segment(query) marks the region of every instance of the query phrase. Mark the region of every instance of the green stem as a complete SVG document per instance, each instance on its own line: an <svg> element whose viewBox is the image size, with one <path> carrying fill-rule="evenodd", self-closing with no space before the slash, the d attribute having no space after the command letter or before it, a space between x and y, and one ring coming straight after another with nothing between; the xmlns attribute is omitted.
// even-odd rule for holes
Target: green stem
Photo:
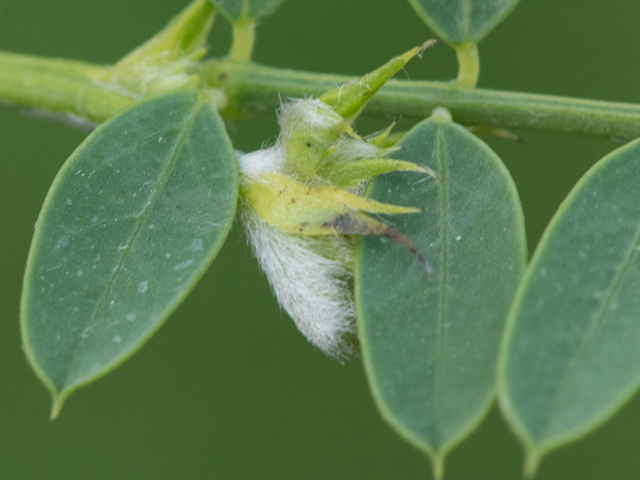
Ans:
<svg viewBox="0 0 640 480"><path fill-rule="evenodd" d="M479 77L480 65L478 49L476 44L470 44L456 48L456 52L459 66L458 77L457 75L456 83L463 88L474 88L476 85Z"/></svg>
<svg viewBox="0 0 640 480"><path fill-rule="evenodd" d="M387 116L403 116L416 119L427 118L435 107L441 106L448 109L456 122L468 125L484 125L504 128L580 134L613 138L634 138L640 136L640 105L494 90L461 88L455 83L420 81L392 80L372 98L365 111L369 114ZM65 114L69 113L98 122L104 121L118 111L141 99L128 92L103 81L107 67L77 61L50 59L0 52L0 101ZM287 70L263 66L254 63L215 59L202 63L202 73L209 86L223 88L229 103L223 114L228 117L240 117L274 110L279 106L281 98L311 95L318 96L339 85L352 81L354 77Z"/></svg>
<svg viewBox="0 0 640 480"><path fill-rule="evenodd" d="M239 21L233 24L233 39L229 54L229 58L236 61L245 62L250 62L253 52L255 40L255 22L251 21Z"/></svg>
<svg viewBox="0 0 640 480"><path fill-rule="evenodd" d="M369 114L387 116L401 116L419 119L427 118L435 107L442 106L448 109L456 122L468 125L487 125L506 128L577 134L614 138L634 138L640 136L640 105L494 90L461 88L454 83L422 81L391 80L371 100L364 111ZM317 96L339 85L352 81L356 77L313 73L268 67L252 63L242 63L225 60L209 60L203 64L203 72L210 85L223 88L230 104L222 114L231 117L241 117L273 110L279 106L281 98L311 95Z"/></svg>
<svg viewBox="0 0 640 480"><path fill-rule="evenodd" d="M97 122L102 122L118 111L134 103L137 99L127 92L117 91L112 86L98 81L105 76L106 67L77 61L50 59L0 52L0 101L59 113L76 115Z"/></svg>

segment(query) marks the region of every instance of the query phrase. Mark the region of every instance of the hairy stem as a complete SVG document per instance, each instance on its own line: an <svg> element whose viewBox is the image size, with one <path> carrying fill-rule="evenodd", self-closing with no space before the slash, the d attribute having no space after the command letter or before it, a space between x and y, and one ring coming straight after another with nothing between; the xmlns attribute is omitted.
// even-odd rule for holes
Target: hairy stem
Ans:
<svg viewBox="0 0 640 480"><path fill-rule="evenodd" d="M634 138L640 136L640 105L525 93L461 87L454 82L391 80L371 99L364 112L371 115L400 116L419 119L427 118L434 108L440 106L447 108L456 122L467 125L525 129L552 132L579 134L613 138ZM203 72L209 84L223 89L229 101L228 107L222 114L231 117L240 117L273 110L279 106L281 98L311 95L317 96L339 85L352 81L357 77L314 73L275 68L255 64L213 59L203 63Z"/></svg>
<svg viewBox="0 0 640 480"><path fill-rule="evenodd" d="M104 121L118 111L134 103L138 99L126 92L115 89L109 84L102 83L98 80L104 77L107 67L70 60L46 59L39 57L0 52L0 102L10 103L57 113L72 114L97 122Z"/></svg>
<svg viewBox="0 0 640 480"><path fill-rule="evenodd" d="M640 136L640 105L513 92L461 87L455 82L443 82L392 80L375 95L364 111L371 115L402 116L418 119L427 118L435 107L441 106L448 109L456 122L468 125L579 134L615 138L634 138ZM98 122L103 121L139 99L127 92L103 81L107 67L75 61L44 58L0 52L0 101L59 113L72 114ZM214 59L201 63L202 73L209 86L223 89L229 104L222 113L228 117L241 117L272 111L279 106L281 98L311 95L319 96L328 90L355 79L355 77L314 73L273 68L249 62L226 59Z"/></svg>

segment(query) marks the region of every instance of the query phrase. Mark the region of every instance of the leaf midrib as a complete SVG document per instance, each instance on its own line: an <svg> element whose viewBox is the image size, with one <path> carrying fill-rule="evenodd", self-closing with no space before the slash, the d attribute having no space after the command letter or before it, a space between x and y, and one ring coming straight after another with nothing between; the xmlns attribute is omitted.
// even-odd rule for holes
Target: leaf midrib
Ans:
<svg viewBox="0 0 640 480"><path fill-rule="evenodd" d="M439 300L437 334L438 347L434 387L435 391L435 415L436 421L434 431L434 444L440 448L445 443L441 441L441 433L439 428L442 410L445 400L443 390L440 386L444 377L445 349L445 335L446 331L444 327L448 310L447 284L448 280L448 248L449 226L448 220L449 206L447 176L446 153L443 139L442 126L438 126L436 145L440 167L438 172L441 178L440 207L441 264L441 273L440 277L441 293Z"/></svg>
<svg viewBox="0 0 640 480"><path fill-rule="evenodd" d="M100 297L97 302L93 312L83 331L91 328L98 318L98 314L104 305L127 257L133 249L133 244L138 236L146 219L154 207L157 200L163 191L167 181L176 164L178 159L200 110L200 104L196 104L191 114L187 120L172 151L167 164L162 170L156 187L153 191L140 214L137 218L137 223L132 234L127 243L130 247L125 249L118 263L111 274ZM82 351L86 340L79 336L76 345L64 381L61 385L60 393L72 385L69 381L71 374L74 370L78 361L80 351Z"/></svg>
<svg viewBox="0 0 640 480"><path fill-rule="evenodd" d="M463 0L462 5L462 25L463 35L464 39L469 38L469 33L471 21L471 15L472 9L471 0Z"/></svg>

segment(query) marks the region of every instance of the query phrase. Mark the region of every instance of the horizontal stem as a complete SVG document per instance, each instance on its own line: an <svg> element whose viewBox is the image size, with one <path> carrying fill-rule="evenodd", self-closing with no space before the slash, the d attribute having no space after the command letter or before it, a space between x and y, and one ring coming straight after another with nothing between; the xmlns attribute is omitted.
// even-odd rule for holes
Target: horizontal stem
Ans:
<svg viewBox="0 0 640 480"><path fill-rule="evenodd" d="M15 104L57 113L72 114L96 122L102 122L118 111L134 103L137 99L121 91L116 91L112 85L103 83L99 79L104 77L107 67L71 60L47 59L39 57L0 52L0 102Z"/></svg>
<svg viewBox="0 0 640 480"><path fill-rule="evenodd" d="M434 107L443 106L450 111L455 121L466 125L485 126L580 134L613 138L634 138L640 136L640 105L494 90L460 88L453 82L391 80L374 97L366 108L367 114L387 116L402 116L419 119L429 116ZM132 94L103 81L108 67L70 60L51 59L0 52L0 102L9 103L66 114L72 114L97 122L104 121L115 113L139 100ZM274 110L279 106L281 98L318 95L356 78L347 76L313 73L268 67L248 62L237 62L227 59L213 59L202 63L202 73L210 87L222 88L228 99L228 107L221 113L229 117L241 117Z"/></svg>
<svg viewBox="0 0 640 480"><path fill-rule="evenodd" d="M392 80L375 95L366 108L365 113L376 115L401 116L419 119L427 117L435 107L442 106L448 109L456 122L468 125L486 125L507 128L578 134L615 138L634 138L640 136L640 105L494 90L460 88L454 82ZM352 81L356 77L313 73L274 68L251 63L243 63L222 59L212 59L203 64L204 75L211 86L223 88L230 104L223 114L235 118L273 110L279 106L281 98L319 95L339 85Z"/></svg>

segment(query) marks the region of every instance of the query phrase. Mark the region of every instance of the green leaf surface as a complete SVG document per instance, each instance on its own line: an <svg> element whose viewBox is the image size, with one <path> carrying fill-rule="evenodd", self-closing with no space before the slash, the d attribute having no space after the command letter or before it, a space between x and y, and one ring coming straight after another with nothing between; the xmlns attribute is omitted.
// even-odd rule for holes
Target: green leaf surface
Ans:
<svg viewBox="0 0 640 480"><path fill-rule="evenodd" d="M432 30L448 43L454 46L460 46L466 44L476 44L500 22L517 4L519 0L408 0L419 15Z"/></svg>
<svg viewBox="0 0 640 480"><path fill-rule="evenodd" d="M432 267L432 275L401 245L382 237L362 237L357 248L356 293L360 338L365 366L373 394L383 415L400 434L433 457L435 475L441 475L445 455L479 423L494 398L495 371L500 341L509 306L525 268L526 256L523 215L513 180L499 158L480 140L461 127L443 119L432 117L413 128L400 143L402 149L392 154L394 158L419 164L436 171L440 180L411 172L393 173L377 179L369 189L368 196L387 203L424 208L422 213L387 217L385 221L409 238L417 250Z"/></svg>
<svg viewBox="0 0 640 480"><path fill-rule="evenodd" d="M277 8L284 0L211 0L216 7L220 9L223 14L233 22L244 21L253 21L270 14L274 12Z"/></svg>
<svg viewBox="0 0 640 480"><path fill-rule="evenodd" d="M540 242L512 308L500 363L501 405L528 450L528 471L532 473L542 453L584 435L608 418L637 390L640 379L640 258L637 254L640 249L640 142L636 141L615 151L596 164L579 182L560 207Z"/></svg>
<svg viewBox="0 0 640 480"><path fill-rule="evenodd" d="M218 113L194 93L180 93L158 98L135 106L96 129L66 162L57 176L47 196L38 220L25 274L21 313L23 341L28 360L54 397L53 416L57 414L64 400L73 390L103 375L125 360L144 344L186 296L205 271L221 247L234 217L238 193L237 166L232 147Z"/></svg>

